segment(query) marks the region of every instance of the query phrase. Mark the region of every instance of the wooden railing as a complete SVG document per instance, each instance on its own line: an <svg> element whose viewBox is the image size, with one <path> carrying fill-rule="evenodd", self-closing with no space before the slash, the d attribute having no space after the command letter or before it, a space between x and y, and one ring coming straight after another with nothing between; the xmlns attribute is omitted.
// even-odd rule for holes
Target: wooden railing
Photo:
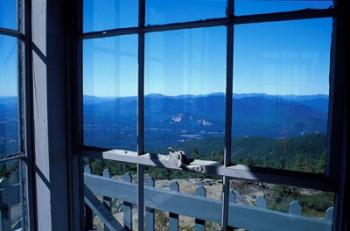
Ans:
<svg viewBox="0 0 350 231"><path fill-rule="evenodd" d="M133 230L132 209L132 205L137 204L137 184L133 184L131 175L127 173L122 178L123 180L111 179L108 169L103 172L103 176L92 175L89 166L86 166L84 174L86 213L86 225L88 229L92 229L92 222L93 214L97 215L103 222L106 230ZM179 192L179 184L175 181L171 182L169 190L160 189L154 188L154 180L147 178L145 181L145 224L146 230L154 230L155 220L155 209L169 212L169 230L179 230L179 215L182 215L195 218L195 230L204 230L206 221L220 223L222 205L221 201L211 199L206 197L206 188L202 185L198 186L195 194ZM289 206L289 213L274 211L267 209L267 202L265 198L261 197L256 199L256 206L250 206L238 203L237 198L238 194L231 191L230 195L229 214L229 226L242 228L247 230L260 231L271 231L275 230L282 231L296 230L301 231L328 231L332 230L333 207L328 208L325 212L325 219L320 219L302 216L302 207L298 201L291 202ZM120 224L115 220L111 212L111 202L115 199L122 201L123 220ZM103 199L103 203L101 203L94 194L101 196Z"/></svg>

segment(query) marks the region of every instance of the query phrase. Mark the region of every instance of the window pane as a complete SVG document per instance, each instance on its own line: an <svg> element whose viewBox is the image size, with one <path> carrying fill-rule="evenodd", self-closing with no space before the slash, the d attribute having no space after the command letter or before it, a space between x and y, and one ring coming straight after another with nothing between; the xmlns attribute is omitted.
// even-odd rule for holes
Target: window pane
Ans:
<svg viewBox="0 0 350 231"><path fill-rule="evenodd" d="M0 35L0 157L5 155L16 154L19 152L19 132L18 111L18 74L18 42L16 38L5 36Z"/></svg>
<svg viewBox="0 0 350 231"><path fill-rule="evenodd" d="M167 148L181 149L194 158L222 160L224 147L223 143L225 111L225 90L226 32L224 27L198 29L153 33L146 35L145 68L145 151L167 154Z"/></svg>
<svg viewBox="0 0 350 231"><path fill-rule="evenodd" d="M297 0L292 0L288 1L282 0L273 1L269 0L235 0L235 14L238 15L256 14L267 13L281 12L297 10L309 9L325 9L329 8L333 6L333 0L307 0L303 1Z"/></svg>
<svg viewBox="0 0 350 231"><path fill-rule="evenodd" d="M137 184L136 165L123 163L115 161L113 161L89 158L85 158L84 161L85 166L84 173L85 197L88 189L91 192L99 204L103 205L110 211L114 218L128 230L137 230L137 209L136 205L137 195ZM109 230L97 213L91 213L91 212L87 203L85 205L85 219L86 225L85 230Z"/></svg>
<svg viewBox="0 0 350 231"><path fill-rule="evenodd" d="M98 31L110 29L130 27L134 27L138 25L138 0L84 0L84 4L83 31L85 32Z"/></svg>
<svg viewBox="0 0 350 231"><path fill-rule="evenodd" d="M0 3L0 27L16 30L17 30L18 26L17 25L17 1L15 0L1 0Z"/></svg>
<svg viewBox="0 0 350 231"><path fill-rule="evenodd" d="M146 3L146 24L150 25L171 23L188 21L203 20L212 18L225 17L226 4L226 0L147 0Z"/></svg>
<svg viewBox="0 0 350 231"><path fill-rule="evenodd" d="M84 42L83 73L84 77L83 81L84 105L84 141L85 145L100 147L136 150L137 100L137 36L133 35L123 36L110 38L86 40Z"/></svg>
<svg viewBox="0 0 350 231"><path fill-rule="evenodd" d="M9 161L0 163L0 202L1 206L0 209L1 213L0 222L2 226L2 230L22 230L23 216L22 218L23 210L23 205L21 193L22 193L22 187L20 177L20 168L21 166L19 160L13 160Z"/></svg>
<svg viewBox="0 0 350 231"><path fill-rule="evenodd" d="M335 196L334 193L295 187L272 184L267 184L259 182L249 182L234 179L230 181L230 198L228 224L240 230L274 230L278 227L284 227L284 230L332 230L333 209Z"/></svg>
<svg viewBox="0 0 350 231"><path fill-rule="evenodd" d="M328 115L329 89L329 74L330 52L332 19L313 19L311 20L304 20L243 25L235 27L234 75L233 82L233 161L244 164L301 171L323 173L325 166L327 149L326 142Z"/></svg>
<svg viewBox="0 0 350 231"><path fill-rule="evenodd" d="M205 230L217 231L221 230L220 226L222 202L222 177L189 172L172 170L155 167L146 167L144 170L146 217L145 224L147 228L150 221L149 217L153 215L155 219L154 224L155 230L196 230L200 229ZM146 207L150 204L157 208L156 210ZM179 228L175 229L175 221L179 222ZM201 215L196 217L197 214Z"/></svg>

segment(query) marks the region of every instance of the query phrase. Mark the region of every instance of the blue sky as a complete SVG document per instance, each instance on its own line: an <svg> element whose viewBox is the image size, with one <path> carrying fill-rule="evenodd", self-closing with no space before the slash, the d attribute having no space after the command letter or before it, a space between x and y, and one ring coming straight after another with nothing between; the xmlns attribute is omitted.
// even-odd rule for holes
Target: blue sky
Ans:
<svg viewBox="0 0 350 231"><path fill-rule="evenodd" d="M4 36L0 35L0 96L16 96L17 94L18 67L17 56L18 52L18 48L17 39L8 36Z"/></svg>
<svg viewBox="0 0 350 231"><path fill-rule="evenodd" d="M247 93L254 92L272 94L291 95L328 94L329 88L329 75L330 53L332 19L316 19L314 20L307 20L243 25L237 26L235 30L235 37L233 89L235 93Z"/></svg>
<svg viewBox="0 0 350 231"><path fill-rule="evenodd" d="M329 65L332 19L321 19L303 20L242 25L235 26L234 75L234 93L260 93L290 95L328 94L329 88ZM225 91L226 61L226 27L213 27L210 28L147 33L145 51L145 94L158 93L167 95L196 94L206 94ZM84 44L84 94L99 96L133 96L137 94L137 38L134 34L113 38L87 40ZM146 24L154 24L171 23L179 21L196 20L224 16L226 4L224 0L147 0ZM128 1L118 1L106 0L107 5L101 5L101 1L91 0L85 3L84 31L88 31L109 29L115 27L128 27L137 25L137 8L133 7L135 0ZM270 1L236 0L236 14L262 13L309 8L328 8L332 4L328 1Z"/></svg>
<svg viewBox="0 0 350 231"><path fill-rule="evenodd" d="M8 28L12 29L16 29L17 27L17 22L16 7L17 1L15 0L0 0L0 27Z"/></svg>
<svg viewBox="0 0 350 231"><path fill-rule="evenodd" d="M17 39L8 36L0 35L0 96L17 96L17 78L18 74L17 69L18 68L17 61ZM15 29L17 28L16 11L16 0L0 0L0 27Z"/></svg>
<svg viewBox="0 0 350 231"><path fill-rule="evenodd" d="M307 95L312 94L328 94L329 61L332 19L314 19L306 20L240 25L235 27L234 74L234 93L254 93ZM209 28L151 33L146 34L145 75L145 93L159 93L167 95L192 94L208 94L214 92L225 92L226 60L226 27L213 27ZM137 94L137 35L128 35L119 37L88 40L84 41L84 94L99 96L132 96ZM178 21L195 20L224 16L226 4L225 0L147 0L146 24L155 24L170 23ZM118 27L137 26L137 0L86 0L84 7L84 31L103 30ZM17 46L16 39L0 35L0 96L16 95L17 65ZM236 0L236 14L262 13L309 8L326 8L332 5L329 1L290 1ZM15 14L13 14L16 0L0 1L0 26L16 29Z"/></svg>

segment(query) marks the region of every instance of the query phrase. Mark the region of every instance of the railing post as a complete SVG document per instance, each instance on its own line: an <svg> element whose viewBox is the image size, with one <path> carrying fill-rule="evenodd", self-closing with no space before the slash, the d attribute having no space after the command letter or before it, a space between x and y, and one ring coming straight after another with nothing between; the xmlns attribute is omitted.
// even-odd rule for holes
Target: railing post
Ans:
<svg viewBox="0 0 350 231"><path fill-rule="evenodd" d="M237 198L236 193L232 190L230 190L229 197L229 203L237 203Z"/></svg>
<svg viewBox="0 0 350 231"><path fill-rule="evenodd" d="M205 229L205 220L202 220L195 218L195 230L198 231L204 231ZM206 197L206 191L205 187L201 184L196 188L196 195L202 197Z"/></svg>
<svg viewBox="0 0 350 231"><path fill-rule="evenodd" d="M148 231L153 231L154 229L154 219L155 221L154 209L145 207L146 212L145 216L146 218L145 222L146 222L145 230ZM153 188L155 184L154 181L155 180L151 177L145 180L145 185Z"/></svg>
<svg viewBox="0 0 350 231"><path fill-rule="evenodd" d="M179 229L179 214L169 213L169 231L178 231ZM173 191L179 192L179 185L177 181L172 181L169 186L170 190Z"/></svg>
<svg viewBox="0 0 350 231"><path fill-rule="evenodd" d="M106 208L110 211L112 211L112 198L104 196L103 197L103 203ZM110 178L111 177L110 172L108 169L104 169L103 173L103 177L108 178ZM107 225L104 225L104 229L105 231L109 231L109 229L105 226Z"/></svg>
<svg viewBox="0 0 350 231"><path fill-rule="evenodd" d="M259 196L256 200L256 205L257 207L266 209L267 207L267 203L266 199L262 196Z"/></svg>
<svg viewBox="0 0 350 231"><path fill-rule="evenodd" d="M85 230L92 230L93 228L93 212L88 205L84 204L85 212ZM86 165L84 168L84 174L91 174L91 169L89 165Z"/></svg>
<svg viewBox="0 0 350 231"><path fill-rule="evenodd" d="M325 220L332 222L333 222L334 207L329 207L326 211Z"/></svg>
<svg viewBox="0 0 350 231"><path fill-rule="evenodd" d="M237 198L236 193L232 190L230 190L229 193L229 203L237 203ZM228 226L227 227L227 231L234 231L235 229L234 227ZM230 217L228 214L228 224L230 220ZM228 211L230 215L230 205L229 207L229 211Z"/></svg>
<svg viewBox="0 0 350 231"><path fill-rule="evenodd" d="M302 208L299 202L297 201L292 201L289 205L289 213L291 214L298 215L302 215Z"/></svg>
<svg viewBox="0 0 350 231"><path fill-rule="evenodd" d="M265 209L267 208L267 202L265 198L263 197L265 196L260 196L258 197L257 198L255 203L256 207L257 207Z"/></svg>
<svg viewBox="0 0 350 231"><path fill-rule="evenodd" d="M132 204L129 202L124 201L123 204L124 222L124 226L125 230L127 230L131 231L132 229ZM132 177L130 173L125 173L123 176L123 181L131 183L132 181Z"/></svg>

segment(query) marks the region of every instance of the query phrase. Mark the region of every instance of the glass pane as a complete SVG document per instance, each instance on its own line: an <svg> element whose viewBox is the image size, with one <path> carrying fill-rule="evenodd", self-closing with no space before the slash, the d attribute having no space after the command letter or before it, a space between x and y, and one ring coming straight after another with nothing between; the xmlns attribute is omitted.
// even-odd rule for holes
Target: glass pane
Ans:
<svg viewBox="0 0 350 231"><path fill-rule="evenodd" d="M281 12L297 10L309 9L325 9L329 8L333 6L333 0L302 0L304 1L296 0L278 0L274 1L268 0L235 0L235 14L238 15L256 14L267 13Z"/></svg>
<svg viewBox="0 0 350 231"><path fill-rule="evenodd" d="M224 147L223 143L225 111L225 95L226 71L225 67L226 55L226 32L224 27L198 29L153 33L146 35L145 68L145 151L167 154L169 147L183 150L190 156L194 158L222 160Z"/></svg>
<svg viewBox="0 0 350 231"><path fill-rule="evenodd" d="M19 136L18 99L18 42L16 38L5 36L0 35L0 157L6 155L15 154L19 152Z"/></svg>
<svg viewBox="0 0 350 231"><path fill-rule="evenodd" d="M243 25L235 27L234 75L233 82L233 162L259 166L310 172L324 173L326 158L326 140L328 117L330 52L332 19L313 19L311 20L304 20Z"/></svg>
<svg viewBox="0 0 350 231"><path fill-rule="evenodd" d="M17 30L18 26L17 25L18 21L17 20L17 1L15 0L0 0L0 27L16 30Z"/></svg>
<svg viewBox="0 0 350 231"><path fill-rule="evenodd" d="M137 72L138 68L137 59L137 36L132 35L111 38L84 40L83 49L83 73L84 77L83 81L84 107L84 141L85 145L100 147L123 149L136 150L137 118Z"/></svg>
<svg viewBox="0 0 350 231"><path fill-rule="evenodd" d="M112 29L130 27L134 27L138 25L138 0L84 0L83 27L84 32L98 31Z"/></svg>
<svg viewBox="0 0 350 231"><path fill-rule="evenodd" d="M287 230L332 230L333 208L334 205L335 193L326 192L304 188L302 188L257 182L250 182L232 179L230 182L230 197L228 223L230 227L234 227L240 230L274 230L278 227L283 227Z"/></svg>
<svg viewBox="0 0 350 231"><path fill-rule="evenodd" d="M189 172L172 170L154 167L146 167L144 170L146 217L145 221L146 231L151 223L153 216L155 230L205 230L217 231L221 230L220 226L222 202L222 177ZM147 208L148 204L152 204L154 208ZM177 221L179 224L179 228L175 229Z"/></svg>
<svg viewBox="0 0 350 231"><path fill-rule="evenodd" d="M22 191L22 187L20 179L20 162L17 160L13 160L9 161L0 163L0 206L1 204L0 211L1 213L0 222L2 230L22 230L22 224L23 220L22 216L23 212L23 206L21 193Z"/></svg>
<svg viewBox="0 0 350 231"><path fill-rule="evenodd" d="M84 171L84 183L86 187L93 195L97 201L98 204L103 204L112 215L120 224L125 225L126 230L137 230L137 209L136 205L137 191L137 174L136 165L132 164L127 164L115 161L97 159L89 158L85 158L84 161L85 166ZM108 229L99 216L91 210L87 203L85 205L85 230L108 230ZM85 194L87 191L85 188Z"/></svg>
<svg viewBox="0 0 350 231"><path fill-rule="evenodd" d="M188 21L203 20L213 18L225 17L226 4L226 0L147 0L146 3L146 24L150 25L161 24L173 23L178 22L184 22Z"/></svg>

